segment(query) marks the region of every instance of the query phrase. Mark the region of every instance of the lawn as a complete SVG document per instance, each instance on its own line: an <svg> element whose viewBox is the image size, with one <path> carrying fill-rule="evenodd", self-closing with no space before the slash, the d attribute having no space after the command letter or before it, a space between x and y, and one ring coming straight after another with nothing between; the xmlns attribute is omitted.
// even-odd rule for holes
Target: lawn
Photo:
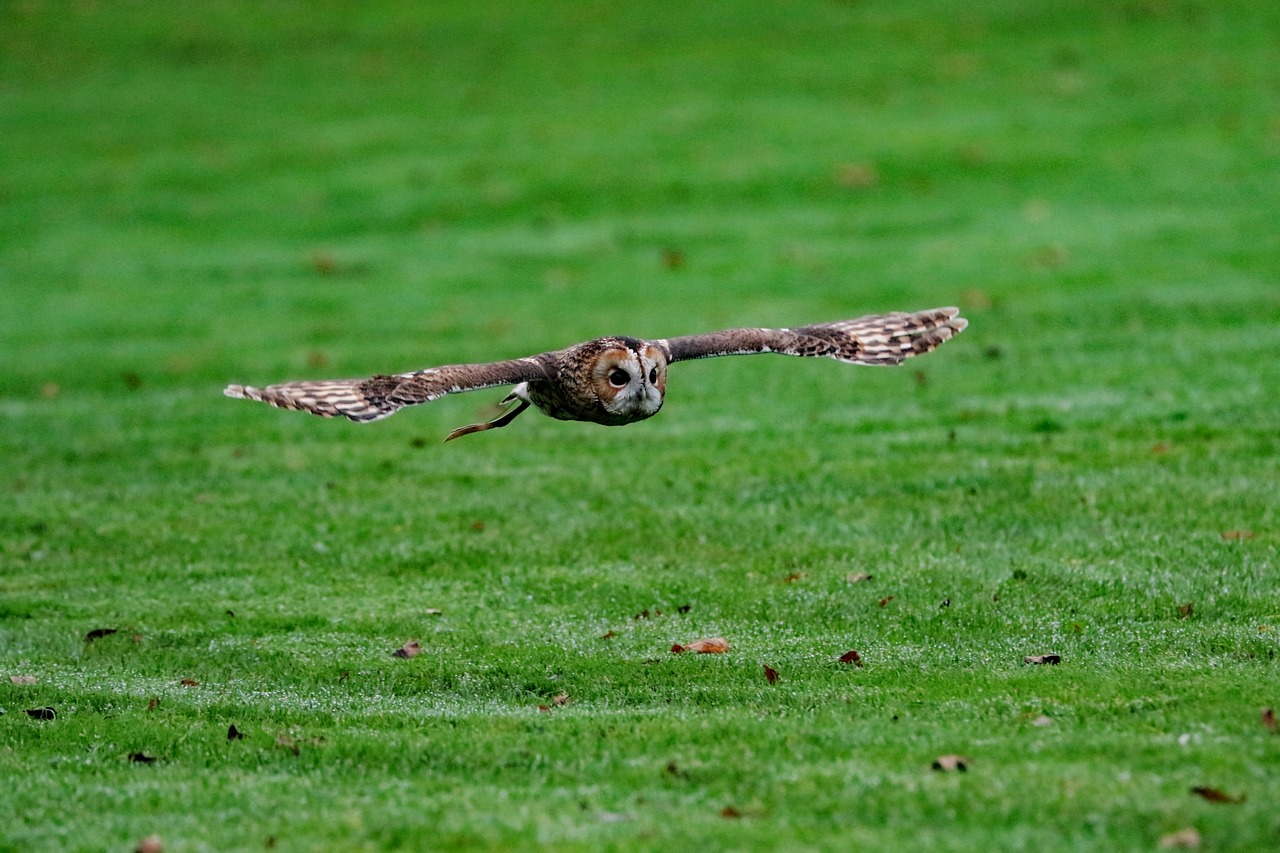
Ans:
<svg viewBox="0 0 1280 853"><path fill-rule="evenodd" d="M0 850L127 850L156 835L166 850L611 849L1041 850L1272 849L1280 845L1280 737L1262 713L1280 699L1280 4L1178 0L635 3L58 3L0 3ZM507 428L441 444L450 429L490 415L502 389L444 399L363 427L223 398L224 384L347 376L528 355L608 333L661 337L735 326L784 326L956 303L972 323L960 338L900 370L767 356L676 364L661 415L621 429L525 415ZM672 644L725 637L726 654L671 653ZM932 768L945 755L963 756L965 770Z"/></svg>

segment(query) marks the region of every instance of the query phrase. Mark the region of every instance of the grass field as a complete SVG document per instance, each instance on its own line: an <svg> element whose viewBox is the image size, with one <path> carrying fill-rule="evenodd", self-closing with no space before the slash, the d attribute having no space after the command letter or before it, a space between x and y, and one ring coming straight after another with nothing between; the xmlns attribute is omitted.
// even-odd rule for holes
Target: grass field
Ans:
<svg viewBox="0 0 1280 853"><path fill-rule="evenodd" d="M167 850L612 849L1154 850L1192 829L1206 850L1280 847L1280 737L1259 716L1280 699L1280 4L1229 0L667 3L66 3L0 2L0 850L127 850L154 834ZM769 357L677 364L662 414L621 430L526 415L507 429L440 445L449 429L485 416L501 390L451 398L363 427L223 399L222 385L380 372L525 355L612 332L657 337L741 325L786 325L958 303L972 326L938 352L896 371ZM671 654L671 645L719 635L733 647L724 655ZM946 753L965 756L968 772L930 769ZM1243 802L1214 802L1189 791L1199 785Z"/></svg>

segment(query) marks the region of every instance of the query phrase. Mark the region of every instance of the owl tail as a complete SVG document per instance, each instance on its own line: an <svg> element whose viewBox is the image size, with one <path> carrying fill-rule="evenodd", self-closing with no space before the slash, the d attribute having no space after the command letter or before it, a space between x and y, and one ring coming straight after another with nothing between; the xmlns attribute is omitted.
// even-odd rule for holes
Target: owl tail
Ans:
<svg viewBox="0 0 1280 853"><path fill-rule="evenodd" d="M490 421L464 426L456 429L449 433L444 440L446 442L470 434L490 429L503 427L509 424L526 409L531 405L528 401L521 399L518 406ZM506 404L518 398L513 394L503 399L502 404Z"/></svg>

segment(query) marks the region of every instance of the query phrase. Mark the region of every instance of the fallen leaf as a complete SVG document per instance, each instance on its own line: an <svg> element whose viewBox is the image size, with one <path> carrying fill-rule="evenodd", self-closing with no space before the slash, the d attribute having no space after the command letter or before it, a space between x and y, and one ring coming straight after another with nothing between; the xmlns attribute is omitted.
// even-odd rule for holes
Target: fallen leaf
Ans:
<svg viewBox="0 0 1280 853"><path fill-rule="evenodd" d="M312 253L311 260L312 266L315 271L323 275L330 275L336 272L338 268L338 262L336 258L332 253L324 251L317 251Z"/></svg>
<svg viewBox="0 0 1280 853"><path fill-rule="evenodd" d="M480 532L484 530L487 524L482 520L476 520L471 523L471 529L477 532Z"/></svg>
<svg viewBox="0 0 1280 853"><path fill-rule="evenodd" d="M1179 605L1177 608L1180 618L1188 618L1193 614L1194 610L1193 603L1189 602Z"/></svg>
<svg viewBox="0 0 1280 853"><path fill-rule="evenodd" d="M687 260L685 252L678 248L669 248L663 248L661 256L663 266L670 270L679 270L684 268Z"/></svg>
<svg viewBox="0 0 1280 853"><path fill-rule="evenodd" d="M163 853L164 848L160 837L156 835L151 835L139 841L135 848L134 853Z"/></svg>
<svg viewBox="0 0 1280 853"><path fill-rule="evenodd" d="M726 806L721 811L721 817L728 819L737 819L743 816L741 811L732 806Z"/></svg>
<svg viewBox="0 0 1280 853"><path fill-rule="evenodd" d="M730 650L730 646L724 638L718 637L700 639L686 645L674 644L671 651L678 654L687 650L701 654L723 654Z"/></svg>
<svg viewBox="0 0 1280 853"><path fill-rule="evenodd" d="M180 685L186 687L190 687L199 686L200 682L196 680L189 678L184 678L180 681Z"/></svg>
<svg viewBox="0 0 1280 853"><path fill-rule="evenodd" d="M10 682L15 685L30 685L38 683L38 678L33 675L13 675L9 677Z"/></svg>
<svg viewBox="0 0 1280 853"><path fill-rule="evenodd" d="M848 574L845 579L847 583L858 583L868 581L872 579L874 575L864 572L853 573Z"/></svg>
<svg viewBox="0 0 1280 853"><path fill-rule="evenodd" d="M119 629L111 628L100 628L89 631L85 636L85 642L91 642L104 637L117 633Z"/></svg>
<svg viewBox="0 0 1280 853"><path fill-rule="evenodd" d="M135 763L148 764L156 762L157 758L153 756L150 756L140 751L128 753L128 761Z"/></svg>
<svg viewBox="0 0 1280 853"><path fill-rule="evenodd" d="M1210 802L1221 804L1239 804L1245 802L1247 795L1241 795L1238 797L1233 797L1216 788L1204 786L1195 786L1190 789L1190 792L1197 795Z"/></svg>
<svg viewBox="0 0 1280 853"><path fill-rule="evenodd" d="M945 772L954 771L966 772L971 761L963 756L952 754L948 754L939 757L932 762L932 769Z"/></svg>
<svg viewBox="0 0 1280 853"><path fill-rule="evenodd" d="M1190 849L1199 847L1201 843L1201 836L1195 828L1186 828L1181 830L1163 835L1160 839L1158 845L1160 849Z"/></svg>
<svg viewBox="0 0 1280 853"><path fill-rule="evenodd" d="M883 608L889 603L894 600L894 596L891 595L883 598L879 601L879 607Z"/></svg>
<svg viewBox="0 0 1280 853"><path fill-rule="evenodd" d="M1265 728L1274 733L1278 732L1278 726L1275 712L1273 708L1268 707L1261 710L1260 717L1261 723Z"/></svg>
<svg viewBox="0 0 1280 853"><path fill-rule="evenodd" d="M44 708L26 709L25 713L34 719L45 721L50 721L56 719L56 710L52 707L42 707Z"/></svg>
<svg viewBox="0 0 1280 853"><path fill-rule="evenodd" d="M1150 449L1150 452L1155 455L1160 455L1167 454L1171 449L1171 445L1166 442L1155 443Z"/></svg>
<svg viewBox="0 0 1280 853"><path fill-rule="evenodd" d="M1235 541L1251 539L1255 536L1254 531L1243 529L1226 531L1221 533L1221 538L1228 541Z"/></svg>
<svg viewBox="0 0 1280 853"><path fill-rule="evenodd" d="M227 733L227 741L234 741L244 739L245 735L233 724L229 726Z"/></svg>
<svg viewBox="0 0 1280 853"><path fill-rule="evenodd" d="M850 650L839 656L838 662L846 664L851 663L860 668L864 665L863 664L860 654L855 650Z"/></svg>
<svg viewBox="0 0 1280 853"><path fill-rule="evenodd" d="M409 641L400 648L392 652L392 656L399 658L403 658L407 659L416 657L421 651L421 645L416 641Z"/></svg>
<svg viewBox="0 0 1280 853"><path fill-rule="evenodd" d="M603 639L611 639L617 636L616 631L610 630L600 637Z"/></svg>
<svg viewBox="0 0 1280 853"><path fill-rule="evenodd" d="M1047 654L1045 655L1030 655L1024 657L1024 662L1028 664L1039 665L1056 665L1061 663L1061 659L1060 655L1054 654Z"/></svg>
<svg viewBox="0 0 1280 853"><path fill-rule="evenodd" d="M767 664L763 664L763 668L767 683L771 685L776 683L779 677L778 672Z"/></svg>
<svg viewBox="0 0 1280 853"><path fill-rule="evenodd" d="M570 697L564 693L560 693L553 697L552 701L552 705L557 706L566 706L570 701Z"/></svg>
<svg viewBox="0 0 1280 853"><path fill-rule="evenodd" d="M158 696L153 696L149 702L148 701L147 710L149 712L154 711L160 704L160 700Z"/></svg>
<svg viewBox="0 0 1280 853"><path fill-rule="evenodd" d="M546 705L539 705L538 710L543 713L547 713L551 710L550 706Z"/></svg>
<svg viewBox="0 0 1280 853"><path fill-rule="evenodd" d="M783 578L783 583L792 583L796 581L801 580L805 577L805 574L801 572L795 572L793 571Z"/></svg>

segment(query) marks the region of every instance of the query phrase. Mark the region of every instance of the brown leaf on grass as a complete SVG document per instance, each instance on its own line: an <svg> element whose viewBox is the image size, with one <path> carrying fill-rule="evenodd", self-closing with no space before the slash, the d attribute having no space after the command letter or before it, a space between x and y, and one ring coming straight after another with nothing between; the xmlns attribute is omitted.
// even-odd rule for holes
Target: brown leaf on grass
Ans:
<svg viewBox="0 0 1280 853"><path fill-rule="evenodd" d="M91 642L113 634L117 633L119 629L111 628L100 628L89 631L85 636L85 642Z"/></svg>
<svg viewBox="0 0 1280 853"><path fill-rule="evenodd" d="M851 663L860 668L863 667L863 661L858 651L854 650L849 650L840 656L837 660L841 663L847 664Z"/></svg>
<svg viewBox="0 0 1280 853"><path fill-rule="evenodd" d="M154 711L160 704L160 700L158 696L153 696L148 703L147 708L148 712Z"/></svg>
<svg viewBox="0 0 1280 853"><path fill-rule="evenodd" d="M1037 665L1057 665L1061 663L1061 656L1056 654L1047 654L1043 655L1029 655L1024 657L1024 662L1028 664Z"/></svg>
<svg viewBox="0 0 1280 853"><path fill-rule="evenodd" d="M792 583L805 578L805 573L793 571L783 578L783 583Z"/></svg>
<svg viewBox="0 0 1280 853"><path fill-rule="evenodd" d="M1234 530L1224 531L1220 534L1223 540L1232 541L1237 541L1251 539L1255 537L1255 532L1245 529Z"/></svg>
<svg viewBox="0 0 1280 853"><path fill-rule="evenodd" d="M763 668L767 683L771 685L776 683L779 678L778 672L767 664L763 664Z"/></svg>
<svg viewBox="0 0 1280 853"><path fill-rule="evenodd" d="M685 252L680 248L667 247L662 250L661 255L662 265L669 270L679 270L685 267L687 260Z"/></svg>
<svg viewBox="0 0 1280 853"><path fill-rule="evenodd" d="M391 653L393 657L408 659L413 658L420 654L421 650L421 645L416 641L409 641L400 648Z"/></svg>
<svg viewBox="0 0 1280 853"><path fill-rule="evenodd" d="M1264 728L1273 733L1278 732L1278 725L1274 708L1268 707L1262 709L1260 715L1260 721Z"/></svg>
<svg viewBox="0 0 1280 853"><path fill-rule="evenodd" d="M338 269L338 260L332 253L322 250L313 252L311 256L311 265L316 272L322 275L333 275Z"/></svg>
<svg viewBox="0 0 1280 853"><path fill-rule="evenodd" d="M720 813L721 817L727 819L735 819L742 818L743 816L742 812L733 806L725 806Z"/></svg>
<svg viewBox="0 0 1280 853"><path fill-rule="evenodd" d="M689 651L701 654L723 654L730 650L730 646L724 638L718 637L700 639L688 644L682 645L678 643L672 645L672 652L678 654Z"/></svg>
<svg viewBox="0 0 1280 853"><path fill-rule="evenodd" d="M477 532L480 532L485 530L486 525L485 521L477 519L471 523L471 529Z"/></svg>
<svg viewBox="0 0 1280 853"><path fill-rule="evenodd" d="M1180 618L1188 618L1193 615L1194 609L1193 603L1188 602L1178 606L1177 610Z"/></svg>
<svg viewBox="0 0 1280 853"><path fill-rule="evenodd" d="M950 754L937 757L934 761L931 766L933 770L948 772L953 771L966 772L971 761L965 757L955 754Z"/></svg>
<svg viewBox="0 0 1280 853"><path fill-rule="evenodd" d="M38 678L33 675L13 675L8 678L13 685L32 685L38 683Z"/></svg>
<svg viewBox="0 0 1280 853"><path fill-rule="evenodd" d="M192 687L199 686L200 682L196 680L189 678L184 678L180 680L180 685L186 687Z"/></svg>
<svg viewBox="0 0 1280 853"><path fill-rule="evenodd" d="M1218 789L1212 787L1202 786L1195 786L1190 789L1191 793L1195 794L1212 803L1225 804L1240 804L1246 801L1247 795L1243 794L1238 797L1233 797Z"/></svg>
<svg viewBox="0 0 1280 853"><path fill-rule="evenodd" d="M545 713L549 713L551 709L549 705L539 705L538 708L539 712Z"/></svg>
<svg viewBox="0 0 1280 853"><path fill-rule="evenodd" d="M611 639L617 636L616 631L611 630L602 635L601 634L601 639Z"/></svg>
<svg viewBox="0 0 1280 853"><path fill-rule="evenodd" d="M893 601L895 596L891 595L879 600L879 607L884 608L888 604Z"/></svg>
<svg viewBox="0 0 1280 853"><path fill-rule="evenodd" d="M1201 843L1201 836L1195 828L1186 828L1181 830L1163 835L1159 840L1158 845L1160 849L1189 849L1198 848Z"/></svg>
<svg viewBox="0 0 1280 853"><path fill-rule="evenodd" d="M156 762L157 758L153 756L150 756L140 751L128 753L128 760L133 763L150 764Z"/></svg>
<svg viewBox="0 0 1280 853"><path fill-rule="evenodd" d="M231 724L228 729L227 734L227 741L234 741L244 739L245 735L233 724Z"/></svg>
<svg viewBox="0 0 1280 853"><path fill-rule="evenodd" d="M26 714L36 720L49 721L56 719L56 710L52 707L44 707L42 708L28 709L24 710Z"/></svg>
<svg viewBox="0 0 1280 853"><path fill-rule="evenodd" d="M135 848L134 853L163 853L164 847L159 835L151 835L139 841Z"/></svg>
<svg viewBox="0 0 1280 853"><path fill-rule="evenodd" d="M868 581L872 579L874 575L864 572L857 572L846 575L845 579L847 583L858 583Z"/></svg>

